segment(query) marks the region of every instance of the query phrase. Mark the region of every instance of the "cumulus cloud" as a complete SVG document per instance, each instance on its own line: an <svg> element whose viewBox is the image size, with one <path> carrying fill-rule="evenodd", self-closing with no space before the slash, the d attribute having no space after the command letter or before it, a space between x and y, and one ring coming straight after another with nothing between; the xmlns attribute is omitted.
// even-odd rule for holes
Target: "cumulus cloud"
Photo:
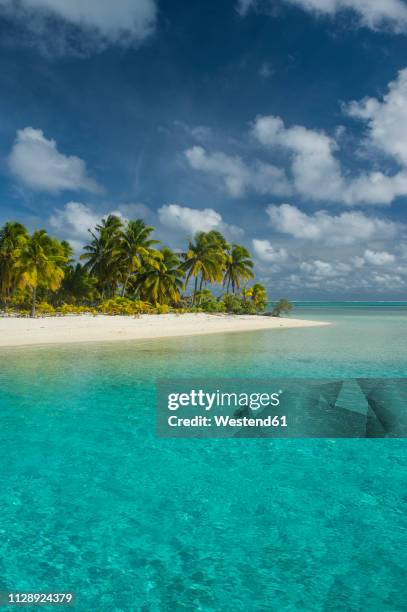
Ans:
<svg viewBox="0 0 407 612"><path fill-rule="evenodd" d="M228 194L233 197L244 197L249 191L261 194L289 195L291 191L284 170L273 165L258 161L251 165L246 164L239 156L229 156L221 152L209 153L202 146L195 146L185 151L186 159L192 168L213 177Z"/></svg>
<svg viewBox="0 0 407 612"><path fill-rule="evenodd" d="M214 210L209 208L200 210L173 204L162 206L158 211L159 219L162 224L175 229L181 228L193 234L198 231L202 231L206 232L218 228L222 222L222 218L220 214Z"/></svg>
<svg viewBox="0 0 407 612"><path fill-rule="evenodd" d="M351 270L351 266L348 264L340 262L336 263L331 263L317 259L310 262L302 262L299 267L302 271L313 276L321 278L339 276L344 274L348 274Z"/></svg>
<svg viewBox="0 0 407 612"><path fill-rule="evenodd" d="M102 218L102 216L94 211L88 206L82 203L72 201L66 204L63 209L56 209L49 219L52 228L58 232L64 232L67 238L78 240L86 240L89 236L88 230L93 230Z"/></svg>
<svg viewBox="0 0 407 612"><path fill-rule="evenodd" d="M381 100L376 98L367 97L360 101L353 101L345 108L350 116L367 122L368 130L368 144L372 145L397 160L403 165L407 167L407 69L403 69L398 74L397 78L389 84L388 91Z"/></svg>
<svg viewBox="0 0 407 612"><path fill-rule="evenodd" d="M292 170L295 186L297 191L309 197L315 197L329 199L336 199L337 195L343 190L343 181L339 163L334 157L334 152L337 148L335 141L322 132L313 131L302 126L285 127L283 120L279 117L271 116L257 117L253 127L253 135L262 145L268 147L277 146L286 148L293 154L292 163Z"/></svg>
<svg viewBox="0 0 407 612"><path fill-rule="evenodd" d="M300 125L286 126L282 118L274 115L258 116L251 127L251 135L255 143L261 144L262 154L269 155L284 152L286 159L287 170L257 157L247 162L238 156L227 155L223 152L210 152L200 145L185 150L186 159L193 169L208 174L230 197L241 198L250 194L286 196L296 194L305 199L317 201L339 202L351 206L359 204L389 205L398 197L407 196L407 69L403 69L389 86L388 91L381 99L371 98L351 102L343 108L349 117L365 122L365 133L360 142L374 159L372 171L364 170L358 173L342 167L339 142L343 129L335 129L335 136ZM384 156L392 163L392 170L380 169L379 163L384 163Z"/></svg>
<svg viewBox="0 0 407 612"><path fill-rule="evenodd" d="M388 264L394 263L396 259L394 255L385 251L374 251L367 249L364 253L364 260L369 264L377 266L382 266Z"/></svg>
<svg viewBox="0 0 407 612"><path fill-rule="evenodd" d="M102 192L101 188L96 181L89 177L85 162L77 156L68 156L60 152L55 141L44 136L42 130L27 127L18 131L13 147L8 159L9 168L12 174L25 186L36 191L43 191L53 193L57 193L64 190L69 190L73 191L84 190L95 193Z"/></svg>
<svg viewBox="0 0 407 612"><path fill-rule="evenodd" d="M254 254L263 262L277 264L281 263L286 262L288 258L288 254L286 248L274 248L271 244L269 240L254 239L252 242Z"/></svg>
<svg viewBox="0 0 407 612"><path fill-rule="evenodd" d="M268 206L267 211L272 225L277 231L288 234L298 239L326 244L330 246L345 245L350 245L374 239L391 239L398 233L398 227L395 223L366 215L361 212L345 212L335 216L322 210L310 215L308 215L293 205L283 204L279 206Z"/></svg>
<svg viewBox="0 0 407 612"><path fill-rule="evenodd" d="M213 230L218 230L232 237L242 235L243 231L239 228L235 226L226 224L223 220L222 216L216 211L210 208L202 209L195 209L175 204L169 204L161 207L158 211L159 220L165 226L179 231L180 230L192 235L199 231L207 232Z"/></svg>
<svg viewBox="0 0 407 612"><path fill-rule="evenodd" d="M89 52L100 50L111 44L118 44L124 46L134 46L151 34L155 24L157 9L155 0L90 0L0 0L0 14L18 22L26 28L41 47L45 45L61 52L67 52L75 50L85 50Z"/></svg>
<svg viewBox="0 0 407 612"><path fill-rule="evenodd" d="M360 24L373 30L387 29L396 33L405 32L407 29L407 7L403 0L280 0L286 4L296 6L314 14L318 16L326 15L332 17L344 11L352 11L358 18ZM238 0L236 8L240 15L245 16L252 9L260 8L264 6L264 2L260 3L259 0ZM274 6L272 0L268 0L265 5Z"/></svg>
<svg viewBox="0 0 407 612"><path fill-rule="evenodd" d="M301 196L315 200L339 201L349 205L360 204L390 204L396 197L407 195L407 69L400 73L397 79L389 85L389 93L380 101L369 97L359 102L352 102L345 108L349 115L367 122L366 140L368 145L390 156L401 166L400 170L390 174L380 171L364 172L351 178L344 172L336 155L340 149L336 140L322 131L313 130L297 125L286 127L282 119L273 115L257 117L252 129L253 137L266 148L281 147L291 154L291 165L292 179L295 189Z"/></svg>
<svg viewBox="0 0 407 612"><path fill-rule="evenodd" d="M88 205L80 202L71 201L65 205L62 209L55 209L49 220L51 227L65 238L76 244L83 244L89 237L89 230L94 230L95 226L110 214L120 217L123 221L127 221L127 216L121 209L112 210L104 214L96 211Z"/></svg>

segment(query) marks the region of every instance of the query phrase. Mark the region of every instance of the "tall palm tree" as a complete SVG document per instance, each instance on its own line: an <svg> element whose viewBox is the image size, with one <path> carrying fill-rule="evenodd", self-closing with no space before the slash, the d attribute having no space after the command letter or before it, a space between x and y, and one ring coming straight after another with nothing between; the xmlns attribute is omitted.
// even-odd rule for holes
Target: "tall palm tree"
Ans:
<svg viewBox="0 0 407 612"><path fill-rule="evenodd" d="M194 278L193 305L195 303L197 292L202 290L203 283L212 282L221 282L223 275L223 269L225 261L225 254L226 242L222 234L216 231L207 232L199 232L195 235L194 240L189 242L188 250L183 256L184 261L181 265L182 269L186 272L186 278L185 285L187 285L192 276Z"/></svg>
<svg viewBox="0 0 407 612"><path fill-rule="evenodd" d="M125 295L127 284L131 275L133 275L140 270L143 264L156 265L157 260L156 251L152 245L159 244L158 240L150 239L150 235L155 229L146 225L143 220L139 220L129 221L120 236L120 264L123 270L122 291L122 296Z"/></svg>
<svg viewBox="0 0 407 612"><path fill-rule="evenodd" d="M89 230L92 239L90 244L84 247L85 252L81 256L81 260L86 260L85 267L89 273L95 276L98 280L100 290L103 299L106 291L110 295L114 295L120 276L120 265L119 261L120 249L121 232L123 225L122 220L118 217L114 215L110 215L102 220L100 224L96 225L95 230Z"/></svg>
<svg viewBox="0 0 407 612"><path fill-rule="evenodd" d="M4 296L6 300L10 299L17 284L18 271L16 267L18 250L28 238L28 234L27 230L22 224L15 222L7 222L0 230L0 293Z"/></svg>
<svg viewBox="0 0 407 612"><path fill-rule="evenodd" d="M223 284L226 288L227 294L231 285L233 294L235 290L240 288L242 281L247 281L252 278L254 278L253 269L253 264L250 253L244 246L233 244L229 251L226 259L224 276L223 280Z"/></svg>
<svg viewBox="0 0 407 612"><path fill-rule="evenodd" d="M159 254L154 265L147 263L140 274L137 277L137 284L141 298L155 305L175 303L179 302L181 295L183 271L180 267L180 259L170 248L164 248L157 252Z"/></svg>
<svg viewBox="0 0 407 612"><path fill-rule="evenodd" d="M60 287L64 274L64 265L67 260L65 251L60 242L50 237L45 230L39 230L34 232L22 246L17 250L17 267L20 273L19 280L19 286L22 288L29 288L32 293L32 303L31 316L35 318L36 310L37 289L40 287L48 290L55 291Z"/></svg>

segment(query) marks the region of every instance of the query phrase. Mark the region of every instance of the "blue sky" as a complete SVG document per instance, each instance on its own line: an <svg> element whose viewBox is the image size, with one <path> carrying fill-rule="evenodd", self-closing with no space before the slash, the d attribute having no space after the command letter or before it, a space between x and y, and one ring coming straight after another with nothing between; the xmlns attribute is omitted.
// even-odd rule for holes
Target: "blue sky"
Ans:
<svg viewBox="0 0 407 612"><path fill-rule="evenodd" d="M157 228L157 237L178 249L195 230L221 229L230 240L245 243L255 256L257 273L274 297L370 299L403 299L406 295L407 277L406 212L407 188L407 4L402 0L221 0L217 2L161 0L35 0L0 0L0 223L15 218L32 228L45 227L56 236L69 239L79 251L89 228L110 211L131 219L140 216Z"/></svg>

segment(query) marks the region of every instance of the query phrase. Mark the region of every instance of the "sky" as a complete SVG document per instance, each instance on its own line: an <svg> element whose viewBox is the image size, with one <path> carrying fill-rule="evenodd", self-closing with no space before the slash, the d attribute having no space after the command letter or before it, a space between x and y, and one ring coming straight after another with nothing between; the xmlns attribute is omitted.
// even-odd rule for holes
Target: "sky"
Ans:
<svg viewBox="0 0 407 612"><path fill-rule="evenodd" d="M403 0L220 0L216 2L167 0L9 0L0 0L0 223L17 219L32 230L40 227L72 243L78 253L88 238L88 230L111 212L125 219L142 218L156 229L156 236L174 249L182 249L195 231L221 230L230 241L247 245L255 260L257 278L266 285L272 298L314 299L399 300L407 299L407 3Z"/></svg>

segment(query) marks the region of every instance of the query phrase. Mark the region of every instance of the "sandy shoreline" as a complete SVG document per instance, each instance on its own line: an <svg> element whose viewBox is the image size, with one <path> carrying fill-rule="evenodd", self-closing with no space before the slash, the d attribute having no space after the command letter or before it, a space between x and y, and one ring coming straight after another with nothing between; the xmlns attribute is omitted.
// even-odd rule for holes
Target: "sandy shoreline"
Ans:
<svg viewBox="0 0 407 612"><path fill-rule="evenodd" d="M143 315L138 318L124 316L86 315L58 317L45 317L36 319L9 317L0 317L0 347L69 343L118 341L123 340L144 340L159 338L261 330L306 327L328 324L314 321L245 315L241 316L229 315L213 315L202 313L192 314Z"/></svg>

